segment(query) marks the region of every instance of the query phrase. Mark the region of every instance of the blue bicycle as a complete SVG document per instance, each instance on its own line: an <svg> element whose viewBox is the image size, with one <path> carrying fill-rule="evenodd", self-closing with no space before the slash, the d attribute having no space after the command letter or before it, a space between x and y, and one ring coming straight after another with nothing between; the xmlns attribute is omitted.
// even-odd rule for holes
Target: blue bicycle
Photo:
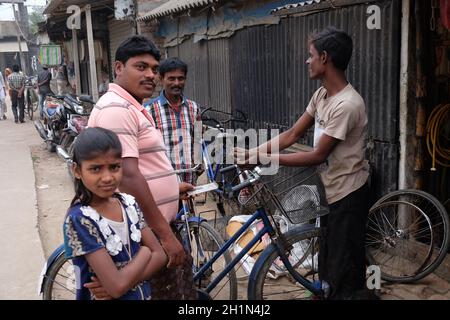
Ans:
<svg viewBox="0 0 450 320"><path fill-rule="evenodd" d="M213 277L209 277L208 281L201 293L201 298L208 299L212 298L211 294L223 280L240 268L250 258L255 260L248 279L247 294L248 299L308 299L325 296L318 278L317 257L320 243L321 231L316 219L328 213L324 200L324 191L315 169L309 168L281 168L277 174L272 176L263 175L264 171L257 167L251 171L245 170L245 180L232 188L231 192L235 194L246 187L251 192L244 205L255 210L248 220L234 234L198 271L194 277L195 282L201 280L210 269L215 269L215 265L232 250L236 255L230 263ZM241 241L255 223L259 224L258 231L243 245Z"/></svg>

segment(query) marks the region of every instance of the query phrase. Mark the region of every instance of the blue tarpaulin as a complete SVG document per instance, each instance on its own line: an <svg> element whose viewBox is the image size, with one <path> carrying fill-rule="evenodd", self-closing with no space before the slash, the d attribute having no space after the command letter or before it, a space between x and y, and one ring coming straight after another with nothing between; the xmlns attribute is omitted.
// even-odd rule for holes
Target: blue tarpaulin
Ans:
<svg viewBox="0 0 450 320"><path fill-rule="evenodd" d="M298 3L302 1L285 0L269 1L254 1L228 2L212 13L205 12L195 17L189 16L182 16L176 19L168 17L161 18L158 35L166 39L165 45L169 47L176 45L192 35L194 35L194 42L206 39L212 39L231 36L235 31L249 26L258 25L279 24L280 17L271 15L272 10L285 5Z"/></svg>

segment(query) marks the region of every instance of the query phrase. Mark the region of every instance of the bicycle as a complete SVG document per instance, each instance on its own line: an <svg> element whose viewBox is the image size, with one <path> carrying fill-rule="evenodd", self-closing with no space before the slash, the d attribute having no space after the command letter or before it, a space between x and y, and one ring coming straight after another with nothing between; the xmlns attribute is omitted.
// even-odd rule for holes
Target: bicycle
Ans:
<svg viewBox="0 0 450 320"><path fill-rule="evenodd" d="M183 200L183 206L180 210L174 222L175 227L183 238L183 243L191 254L193 258L193 268L194 272L200 269L205 262L213 254L222 246L224 242L222 238L218 233L206 220L197 215L194 203L194 199L191 195L187 200ZM43 300L49 300L64 299L71 300L75 299L76 293L76 279L72 260L65 258L64 245L60 245L52 254L44 266L40 276L38 292L43 294ZM221 260L214 264L202 278L198 278L195 282L198 288L202 288L205 281L216 273L230 263L231 259L229 253L225 252ZM231 269L221 288L228 287L228 299L237 299L237 282L235 273ZM199 164L193 168L174 171L178 174L192 172L199 170ZM225 299L226 296L221 293L220 298Z"/></svg>
<svg viewBox="0 0 450 320"><path fill-rule="evenodd" d="M450 243L450 228L449 218L444 206L433 196L423 191L411 189L393 191L379 199L370 209L367 226L366 249L366 254L369 264L380 266L382 279L391 282L408 283L420 280L436 270L447 254Z"/></svg>
<svg viewBox="0 0 450 320"><path fill-rule="evenodd" d="M251 216L211 258L194 276L194 281L200 279L215 262L223 256L231 247L236 245L243 234L248 231L255 221L259 221L262 225L259 230L236 255L230 263L216 277L212 278L204 290L201 298L210 298L209 294L238 263L250 256L255 256L255 262L248 279L247 295L250 300L267 298L294 299L308 299L327 296L317 276L317 256L321 234L321 230L315 220L328 213L328 208L323 205L324 199L323 187L314 168L281 168L285 172L270 179L262 174L264 169L257 167L253 170L245 170L246 179L232 188L231 192L236 193L247 187L251 194L244 205L256 210ZM282 231L279 223L280 219L290 223L291 229ZM260 243L267 243L262 252L256 252Z"/></svg>
<svg viewBox="0 0 450 320"><path fill-rule="evenodd" d="M238 140L237 136L226 132L225 127L231 125L234 129L237 124L247 124L248 120L245 114L241 111L236 109L235 112L237 115L213 109L210 107L202 110L201 115L202 122L207 124L203 125L203 129L216 139L213 141L206 141L202 136L201 143L202 160L208 182L217 182L218 188L209 193L216 203L222 218L226 218L241 213L245 213L243 207L236 196L231 196L231 188L240 182L238 178L243 176L238 166L230 166L226 165L226 160L227 152L226 147L234 144ZM206 114L211 112L217 113L218 117L212 117ZM219 117L225 120L218 120ZM224 170L225 166L228 169Z"/></svg>
<svg viewBox="0 0 450 320"><path fill-rule="evenodd" d="M195 196L202 193L207 192L200 189L207 187L214 190L218 187L216 183L211 184L198 187L201 191L188 192L188 198L182 200L182 206L174 222L176 229L182 240L184 246L191 255L193 259L193 272L197 273L207 261L224 245L224 241L220 234L210 225L206 219L200 216L197 211L195 205ZM201 295L201 291L212 277L226 267L231 261L231 257L229 253L225 251L221 259L213 265L200 277L193 280ZM235 272L232 268L227 276L222 282L220 288L228 287L224 294L220 289L214 294L212 298L237 300L237 280ZM182 169L174 171L179 175L186 173L195 173L201 170L201 165L199 164L194 167L189 169Z"/></svg>
<svg viewBox="0 0 450 320"><path fill-rule="evenodd" d="M25 85L24 96L25 108L24 110L26 114L30 120L33 120L33 116L35 111L37 111L39 102L38 93L37 95L35 87L36 85L36 77L27 77L27 79Z"/></svg>

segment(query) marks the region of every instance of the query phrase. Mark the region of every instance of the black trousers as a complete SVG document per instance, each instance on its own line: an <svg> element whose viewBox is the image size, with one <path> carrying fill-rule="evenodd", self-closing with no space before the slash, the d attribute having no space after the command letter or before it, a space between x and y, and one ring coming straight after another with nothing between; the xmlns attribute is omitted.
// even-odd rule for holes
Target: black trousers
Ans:
<svg viewBox="0 0 450 320"><path fill-rule="evenodd" d="M198 295L193 278L194 276L192 267L193 265L193 259L190 252L185 247L186 259L182 265L172 268L163 267L161 270L150 279L152 294L152 300L172 300L176 301L183 300L194 300L198 299ZM172 229L178 240L182 243L182 240L174 225L171 225Z"/></svg>
<svg viewBox="0 0 450 320"><path fill-rule="evenodd" d="M18 92L14 90L13 89L11 98L12 106L12 110L14 117L15 121L23 121L24 119L24 98L23 94L21 98L18 97Z"/></svg>
<svg viewBox="0 0 450 320"><path fill-rule="evenodd" d="M324 236L321 240L319 254L319 278L328 282L330 286L330 292L329 299L357 299L358 292L363 292L366 286L365 281L366 270L365 259L365 243L366 225L369 207L369 189L367 183L364 186L348 195L344 198L330 205L330 212L327 216L321 217L321 226L324 227Z"/></svg>

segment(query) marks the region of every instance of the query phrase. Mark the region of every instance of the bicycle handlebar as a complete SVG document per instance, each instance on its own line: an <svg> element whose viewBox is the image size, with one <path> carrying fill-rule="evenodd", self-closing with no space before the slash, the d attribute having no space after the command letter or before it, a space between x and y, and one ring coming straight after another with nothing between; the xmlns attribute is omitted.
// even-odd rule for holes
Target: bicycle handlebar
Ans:
<svg viewBox="0 0 450 320"><path fill-rule="evenodd" d="M261 170L259 167L255 167L252 171L248 170L245 171L246 175L250 178L248 178L239 184L231 188L231 192L233 193L239 191L244 188L251 185L260 180L261 176Z"/></svg>
<svg viewBox="0 0 450 320"><path fill-rule="evenodd" d="M188 169L183 169L175 170L173 171L177 174L188 173L195 172L200 170L201 164L197 164L197 165L193 167Z"/></svg>
<svg viewBox="0 0 450 320"><path fill-rule="evenodd" d="M238 166L235 164L228 166L220 169L220 173L222 173L222 174L232 170L238 169Z"/></svg>
<svg viewBox="0 0 450 320"><path fill-rule="evenodd" d="M222 126L231 122L240 123L247 123L248 121L247 117L244 112L238 109L233 110L235 111L241 115L243 119L239 119L233 118L233 114L219 110L213 109L212 107L208 107L201 112L201 119L205 121L212 121L216 123L217 125ZM205 116L203 115L208 111L212 111L230 116L232 117L228 119L223 121L220 121L216 119L211 117Z"/></svg>

